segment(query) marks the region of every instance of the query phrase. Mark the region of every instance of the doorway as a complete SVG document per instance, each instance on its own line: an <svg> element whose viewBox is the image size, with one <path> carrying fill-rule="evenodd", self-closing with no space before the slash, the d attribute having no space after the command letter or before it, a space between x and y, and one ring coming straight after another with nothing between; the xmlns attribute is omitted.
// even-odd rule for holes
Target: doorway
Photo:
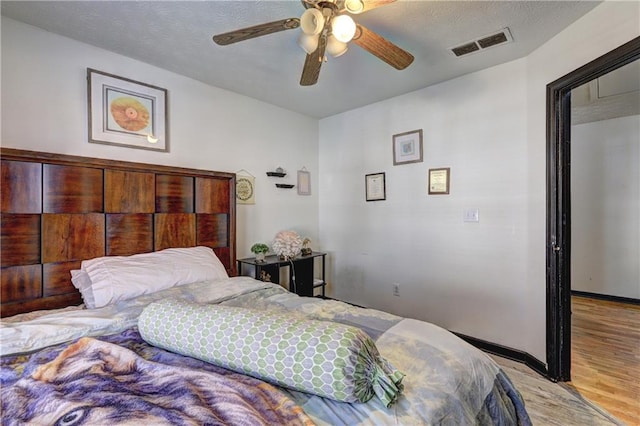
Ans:
<svg viewBox="0 0 640 426"><path fill-rule="evenodd" d="M640 36L625 44L547 85L547 184L546 271L547 293L547 362L549 379L556 381L569 381L571 377L571 201L570 197L571 119L571 90L640 58Z"/></svg>

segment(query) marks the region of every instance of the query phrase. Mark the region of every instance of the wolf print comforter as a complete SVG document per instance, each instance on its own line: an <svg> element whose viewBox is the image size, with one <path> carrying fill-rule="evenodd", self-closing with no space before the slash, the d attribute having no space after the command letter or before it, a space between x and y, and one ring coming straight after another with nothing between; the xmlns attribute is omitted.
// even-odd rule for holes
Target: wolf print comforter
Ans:
<svg viewBox="0 0 640 426"><path fill-rule="evenodd" d="M66 420L90 419L89 415L108 415L116 423L120 412L126 413L129 407L119 408L116 402L120 397L110 394L115 385L99 385L95 395L79 380L77 384L82 402L71 402L62 394L67 390L43 397L59 381L40 382L32 377L40 367L55 361L68 345L67 343L26 355L16 355L64 341L76 341L80 336L99 336L99 343L114 344L133 352L139 358L134 365L165 364L168 376L180 376L174 372L190 371L185 377L207 377L178 385L170 389L185 389L185 394L175 391L169 394L176 401L148 402L145 397L163 398L153 382L163 383L164 378L148 378L148 385L131 389L136 400L140 399L130 410L140 410L134 415L159 415L161 409L174 410L170 404L179 404L185 416L191 415L186 407L193 399L198 404L197 414L217 419L212 424L232 424L236 410L251 408L243 418L256 415L254 424L304 424L310 420L319 425L531 425L522 398L499 366L485 354L443 329L426 322L395 316L374 309L359 308L333 300L303 297L288 292L279 286L241 276L212 283L189 284L122 303L120 305L82 312L51 313L19 324L2 323L0 328L0 348L2 356L2 410L4 419L44 415L45 411L60 407L56 414L74 414ZM138 316L149 303L169 297L185 299L196 303L217 303L279 312L289 316L338 322L362 328L374 341L380 354L405 375L403 393L391 407L373 400L366 403L344 403L293 390L279 389L247 376L239 375L213 365L145 345L135 328ZM198 400L192 383L236 381L221 388L230 390ZM178 424L207 423L199 420L177 421ZM145 409L146 404L157 404L159 412ZM158 424L155 422L131 421L136 424ZM54 423L53 411L46 411ZM276 415L282 417L275 420L267 416ZM247 388L253 388L257 393L250 393Z"/></svg>
<svg viewBox="0 0 640 426"><path fill-rule="evenodd" d="M101 340L85 337L70 345L62 345L40 351L31 355L6 357L2 358L1 395L2 425L42 424L53 425L114 425L118 424L179 425L273 425L277 424L308 425L314 424L291 399L269 384L195 360L145 345L135 329Z"/></svg>

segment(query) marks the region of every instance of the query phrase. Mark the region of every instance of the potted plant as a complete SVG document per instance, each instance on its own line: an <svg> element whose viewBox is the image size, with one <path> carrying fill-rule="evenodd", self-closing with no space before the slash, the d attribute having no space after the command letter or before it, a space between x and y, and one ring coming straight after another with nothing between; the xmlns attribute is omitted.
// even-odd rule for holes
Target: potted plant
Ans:
<svg viewBox="0 0 640 426"><path fill-rule="evenodd" d="M255 254L257 263L258 262L263 262L265 258L265 254L269 251L269 246L263 243L256 243L254 244L253 244L251 248L250 247L251 252Z"/></svg>

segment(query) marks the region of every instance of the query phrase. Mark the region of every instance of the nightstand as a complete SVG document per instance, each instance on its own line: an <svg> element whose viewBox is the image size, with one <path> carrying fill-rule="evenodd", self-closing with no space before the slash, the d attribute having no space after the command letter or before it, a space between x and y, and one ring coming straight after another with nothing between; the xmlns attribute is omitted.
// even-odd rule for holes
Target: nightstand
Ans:
<svg viewBox="0 0 640 426"><path fill-rule="evenodd" d="M316 288L320 288L322 293L322 297L325 297L325 289L326 285L325 276L325 263L326 253L320 252L313 252L309 255L305 256L299 256L291 260L282 260L276 255L266 256L264 262L257 262L255 258L246 258L237 260L238 275L243 275L243 266L249 266L254 268L254 278L260 280L266 280L280 285L281 268L288 269L290 288L292 291L301 296L315 296L314 292ZM316 265L318 268L320 278L316 278Z"/></svg>

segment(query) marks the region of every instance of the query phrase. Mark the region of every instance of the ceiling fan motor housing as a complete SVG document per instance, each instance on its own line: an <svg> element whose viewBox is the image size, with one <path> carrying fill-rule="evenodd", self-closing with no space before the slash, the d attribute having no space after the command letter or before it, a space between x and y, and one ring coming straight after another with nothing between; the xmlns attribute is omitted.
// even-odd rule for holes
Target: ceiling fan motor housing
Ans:
<svg viewBox="0 0 640 426"><path fill-rule="evenodd" d="M340 0L301 0L301 1L305 8L310 9L310 8L323 9L328 8L332 10L336 10L340 8L338 3L344 3Z"/></svg>

